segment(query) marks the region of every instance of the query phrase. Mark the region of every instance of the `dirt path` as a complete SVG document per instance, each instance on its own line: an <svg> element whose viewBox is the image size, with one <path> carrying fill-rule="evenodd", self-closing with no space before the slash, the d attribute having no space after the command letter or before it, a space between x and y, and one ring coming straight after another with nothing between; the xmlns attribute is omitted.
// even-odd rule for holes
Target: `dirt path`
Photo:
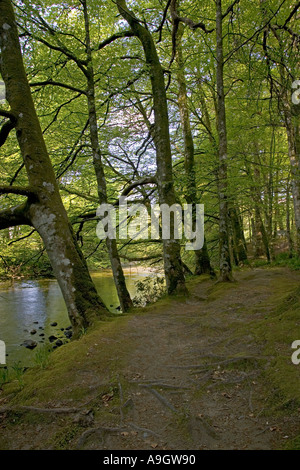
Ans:
<svg viewBox="0 0 300 470"><path fill-rule="evenodd" d="M226 288L207 279L194 287L188 300L184 302L174 302L163 308L154 307L145 314L132 316L127 326L120 331L115 339L115 352L111 360L118 364L119 345L129 341L132 346L125 363L114 368L114 376L109 379L115 386L102 397L100 406L93 380L88 377L96 372L87 371L86 378L82 379L82 386L90 389L85 398L90 398L89 408L73 417L57 416L46 423L31 424L6 427L6 445L10 448L51 448L49 436L56 432L60 420L62 427L76 423L76 429L69 437L64 448L99 449L194 449L272 449L282 445L286 438L299 431L299 417L289 413L274 416L268 408L273 391L271 384L266 383L264 373L273 357L265 355L265 344L258 342L248 326L254 321L262 319L276 306L276 295L295 288L300 282L300 273L280 268L271 270L261 269L250 270L235 274L238 282ZM84 375L84 370L73 370L77 377ZM22 426L27 437L19 437Z"/></svg>

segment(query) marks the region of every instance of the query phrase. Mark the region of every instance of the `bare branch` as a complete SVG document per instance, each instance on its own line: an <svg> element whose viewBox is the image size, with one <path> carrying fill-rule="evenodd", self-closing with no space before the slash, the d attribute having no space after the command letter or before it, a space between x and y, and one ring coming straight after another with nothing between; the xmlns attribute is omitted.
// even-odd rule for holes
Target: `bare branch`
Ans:
<svg viewBox="0 0 300 470"><path fill-rule="evenodd" d="M234 6L240 2L240 0L235 0L228 8L224 14L222 15L222 19L224 19L230 12L234 12L233 11Z"/></svg>
<svg viewBox="0 0 300 470"><path fill-rule="evenodd" d="M54 86L58 86L81 94L86 94L86 90L82 90L71 85L66 84L61 82L54 81L51 79L49 80L38 82L30 83L30 87L45 86L49 85Z"/></svg>
<svg viewBox="0 0 300 470"><path fill-rule="evenodd" d="M153 177L146 177L140 180L138 180L132 183L123 190L121 196L126 196L135 188L139 186L150 184L157 184L157 182L156 177L152 176Z"/></svg>
<svg viewBox="0 0 300 470"><path fill-rule="evenodd" d="M19 238L15 240L10 241L8 244L9 247L11 245L19 242L30 237L31 237L32 234L36 232L36 231L34 228L30 233Z"/></svg>
<svg viewBox="0 0 300 470"><path fill-rule="evenodd" d="M97 47L92 49L93 50L100 50L102 49L116 40L121 38L128 37L133 37L134 35L132 31L123 31L114 34L100 43Z"/></svg>

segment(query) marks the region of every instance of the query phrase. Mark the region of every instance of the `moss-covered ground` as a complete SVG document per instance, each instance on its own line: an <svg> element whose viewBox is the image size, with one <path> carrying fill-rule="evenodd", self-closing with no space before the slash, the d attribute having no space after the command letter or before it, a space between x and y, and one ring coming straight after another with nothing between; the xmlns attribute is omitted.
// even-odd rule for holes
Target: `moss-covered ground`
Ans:
<svg viewBox="0 0 300 470"><path fill-rule="evenodd" d="M190 294L187 298L164 298L147 308L134 310L126 315L98 323L79 339L69 343L40 359L39 364L23 373L15 370L0 376L0 449L300 449L300 366L292 363L292 343L300 338L300 272L283 267L261 267L235 271L235 283L217 284L207 276L189 278L188 283Z"/></svg>

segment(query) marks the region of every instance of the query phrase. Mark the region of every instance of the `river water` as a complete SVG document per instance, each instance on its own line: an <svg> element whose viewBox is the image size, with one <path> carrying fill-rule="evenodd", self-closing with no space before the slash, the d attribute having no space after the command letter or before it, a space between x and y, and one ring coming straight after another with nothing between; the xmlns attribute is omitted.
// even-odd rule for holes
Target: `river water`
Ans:
<svg viewBox="0 0 300 470"><path fill-rule="evenodd" d="M12 366L20 362L24 366L32 366L35 353L43 344L48 343L49 336L54 336L59 339L66 340L65 332L70 325L65 304L57 281L53 279L16 281L12 284L3 283L0 287L0 340L5 342L7 355L6 360L6 366ZM98 273L92 273L92 277L100 296L109 310L117 314L119 303L111 272L102 272ZM136 294L135 283L149 275L149 272L141 272L133 267L131 271L125 269L125 273L127 287L132 297ZM21 345L26 340L33 340L39 344L35 349L30 350ZM34 329L37 333L32 334Z"/></svg>

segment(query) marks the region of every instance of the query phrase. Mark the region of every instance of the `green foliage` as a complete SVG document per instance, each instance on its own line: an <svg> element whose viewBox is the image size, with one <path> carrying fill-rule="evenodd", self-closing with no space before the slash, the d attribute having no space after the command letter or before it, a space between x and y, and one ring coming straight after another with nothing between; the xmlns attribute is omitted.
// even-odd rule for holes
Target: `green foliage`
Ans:
<svg viewBox="0 0 300 470"><path fill-rule="evenodd" d="M300 270L300 257L296 256L290 257L288 253L282 253L277 256L275 260L272 264L276 266L286 266L294 270Z"/></svg>
<svg viewBox="0 0 300 470"><path fill-rule="evenodd" d="M279 111L275 84L290 87L291 83L281 83L280 70L282 49L286 73L299 79L299 60L291 32L300 34L296 16L288 17L294 6L274 0L265 3L265 13L276 26L276 34L267 34L268 60L263 49L262 4L237 4L224 18L225 86L228 140L228 201L238 209L247 244L253 243L252 223L259 212L271 240L273 229L285 226L287 206L292 213L290 162L283 116ZM92 216L80 227L81 215L94 213L99 203L88 132L86 128L88 113L85 94L86 78L72 55L81 61L86 59L84 22L81 4L72 1L32 4L26 0L18 2L15 10L20 29L28 31L23 52L26 71L32 84L45 82L44 86L32 86L33 96L65 206L73 223L76 236L90 267L96 269L109 267L109 261L104 243L100 244L95 234L96 222ZM96 107L100 127L99 138L107 185L108 201L114 203L128 183L156 173L155 149L149 133L153 115L150 77L139 41L124 37L103 46L103 41L125 28L113 3L88 0L87 4L90 18L90 32L96 83ZM198 201L205 204L206 221L205 232L212 263L218 265L218 155L216 119L215 4L207 0L200 3L182 0L178 5L181 16L196 21L205 19L205 27L213 32L206 34L200 29L184 28L182 42L184 70L190 115L190 123L195 149L195 171ZM184 204L189 182L184 170L184 140L178 106L177 60L170 65L173 44L170 11L166 11L166 20L161 31L159 27L164 13L161 1L129 3L138 18L147 24L154 37L161 63L170 78L167 88L174 178L178 201ZM0 277L14 279L20 276L52 276L52 271L46 256L40 256L43 247L37 234L22 240L31 230L23 228L3 231L2 238ZM3 185L15 184L27 186L27 179L15 138L11 133L1 157L0 177ZM148 196L153 204L158 200L157 191L150 185L131 192L130 200L135 201ZM2 198L4 208L24 201L23 197L5 194ZM142 250L147 256L156 255L155 245L145 243ZM130 242L126 247L126 257L136 255L136 245ZM289 28L277 29L278 24L285 24L287 17ZM295 238L295 225L292 223L292 237ZM223 1L224 12L230 3ZM124 244L118 240L119 249L124 249Z"/></svg>
<svg viewBox="0 0 300 470"><path fill-rule="evenodd" d="M31 238L16 244L10 244L14 237L8 238L9 231L5 230L0 235L2 243L2 253L0 249L0 279L9 279L13 280L20 279L23 277L40 278L49 278L53 277L53 271L47 255L43 249L40 241L35 235ZM27 236L23 233L29 233L29 229L18 230L18 236Z"/></svg>

